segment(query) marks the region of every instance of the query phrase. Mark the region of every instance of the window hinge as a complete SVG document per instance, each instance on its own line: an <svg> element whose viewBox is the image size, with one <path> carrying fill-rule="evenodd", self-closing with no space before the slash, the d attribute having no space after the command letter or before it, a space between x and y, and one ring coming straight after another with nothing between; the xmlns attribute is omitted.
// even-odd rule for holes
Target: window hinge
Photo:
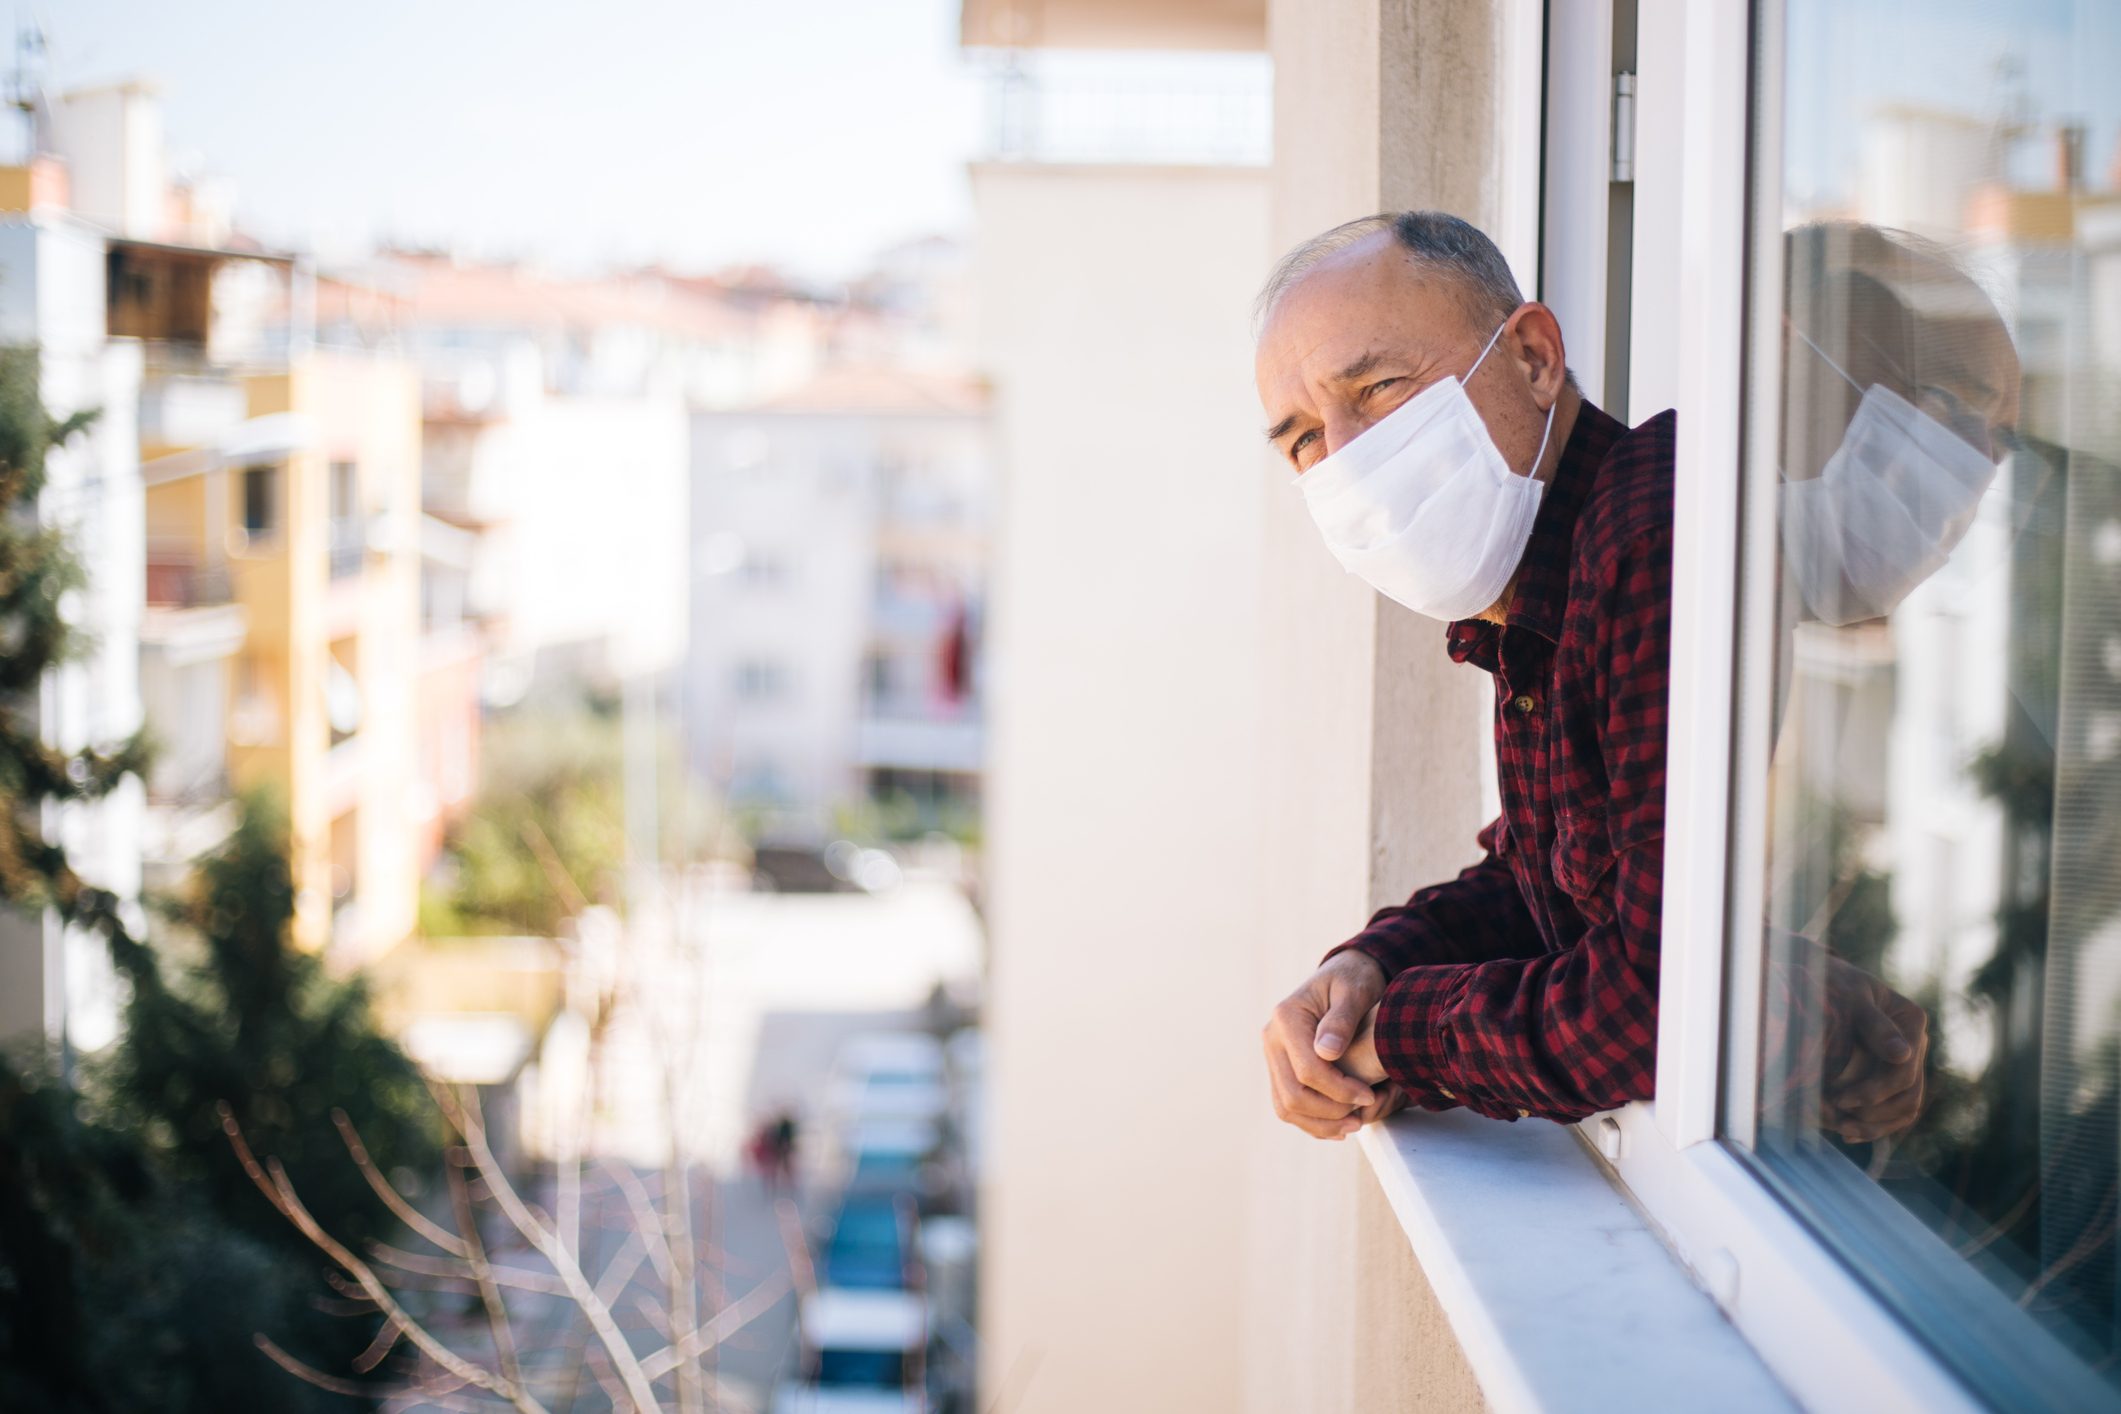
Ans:
<svg viewBox="0 0 2121 1414"><path fill-rule="evenodd" d="M1632 71L1614 74L1613 87L1611 136L1611 182L1633 182L1635 161L1635 107L1637 76Z"/></svg>

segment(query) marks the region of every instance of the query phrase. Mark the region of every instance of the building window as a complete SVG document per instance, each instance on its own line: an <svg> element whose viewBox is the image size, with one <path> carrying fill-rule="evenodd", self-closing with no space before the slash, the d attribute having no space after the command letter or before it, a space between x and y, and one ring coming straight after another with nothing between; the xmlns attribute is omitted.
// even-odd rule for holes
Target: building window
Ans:
<svg viewBox="0 0 2121 1414"><path fill-rule="evenodd" d="M1741 643L1741 713L1766 724L1767 775L1737 781L1756 821L1759 913L1736 915L1724 1128L1770 1183L1966 1382L1999 1407L2086 1407L2121 1390L2121 734L2121 147L2109 76L2121 61L2121 24L2092 8L2003 3L1950 11L1884 0L1788 0L1768 37L1755 139L1756 206L1783 219L1749 254L1760 297L1747 414L1754 427L1746 506L1776 519L1756 592L1774 595L1771 630ZM1862 1033L1881 1014L1918 1045L1906 1063Z"/></svg>
<svg viewBox="0 0 2121 1414"><path fill-rule="evenodd" d="M749 703L764 704L784 701L789 695L790 686L788 670L782 663L768 659L744 659L736 665L734 673L734 690L739 700Z"/></svg>
<svg viewBox="0 0 2121 1414"><path fill-rule="evenodd" d="M242 527L248 539L270 539L277 531L279 510L278 503L278 466L265 465L244 468L240 474Z"/></svg>
<svg viewBox="0 0 2121 1414"><path fill-rule="evenodd" d="M349 460L335 460L329 464L329 555L331 577L338 578L356 573L361 567L363 552L363 530L359 507L359 480L357 463Z"/></svg>
<svg viewBox="0 0 2121 1414"><path fill-rule="evenodd" d="M778 591L788 587L794 576L791 560L786 554L754 546L748 549L739 569L739 581L746 589L757 591Z"/></svg>

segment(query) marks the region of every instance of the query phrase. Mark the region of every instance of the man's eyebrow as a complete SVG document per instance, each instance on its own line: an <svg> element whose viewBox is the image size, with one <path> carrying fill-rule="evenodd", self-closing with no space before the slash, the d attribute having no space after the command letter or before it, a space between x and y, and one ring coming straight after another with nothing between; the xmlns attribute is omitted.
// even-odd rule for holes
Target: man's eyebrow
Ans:
<svg viewBox="0 0 2121 1414"><path fill-rule="evenodd" d="M1337 381L1348 382L1361 377L1374 369L1387 357L1381 349L1368 352L1343 369L1337 376Z"/></svg>
<svg viewBox="0 0 2121 1414"><path fill-rule="evenodd" d="M1264 435L1267 441L1271 443L1277 442L1293 428L1298 420L1298 414L1290 414L1267 430Z"/></svg>

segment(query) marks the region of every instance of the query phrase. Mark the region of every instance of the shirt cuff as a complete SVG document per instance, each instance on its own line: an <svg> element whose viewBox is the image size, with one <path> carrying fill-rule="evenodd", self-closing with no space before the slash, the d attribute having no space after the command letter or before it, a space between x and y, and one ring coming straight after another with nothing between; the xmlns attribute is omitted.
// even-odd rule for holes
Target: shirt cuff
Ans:
<svg viewBox="0 0 2121 1414"><path fill-rule="evenodd" d="M1462 1092L1453 1061L1447 1011L1463 996L1472 968L1466 965L1430 965L1405 968L1392 978L1380 1002L1373 1033L1379 1062L1389 1077L1405 1090L1411 1101L1428 1110L1442 1110L1466 1104L1485 1114L1483 1106L1471 1105ZM1359 947L1361 939L1344 946Z"/></svg>

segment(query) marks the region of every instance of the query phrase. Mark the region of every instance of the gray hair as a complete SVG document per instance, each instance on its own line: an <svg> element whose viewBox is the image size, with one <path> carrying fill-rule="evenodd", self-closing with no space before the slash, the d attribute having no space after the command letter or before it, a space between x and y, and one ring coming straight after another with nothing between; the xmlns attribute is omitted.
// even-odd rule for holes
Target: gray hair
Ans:
<svg viewBox="0 0 2121 1414"><path fill-rule="evenodd" d="M1254 308L1255 337L1285 295L1320 263L1379 231L1390 229L1418 266L1443 275L1457 287L1469 317L1497 325L1525 301L1501 251L1484 232L1456 216L1434 211L1406 211L1373 215L1344 223L1299 244L1279 261L1257 298Z"/></svg>

